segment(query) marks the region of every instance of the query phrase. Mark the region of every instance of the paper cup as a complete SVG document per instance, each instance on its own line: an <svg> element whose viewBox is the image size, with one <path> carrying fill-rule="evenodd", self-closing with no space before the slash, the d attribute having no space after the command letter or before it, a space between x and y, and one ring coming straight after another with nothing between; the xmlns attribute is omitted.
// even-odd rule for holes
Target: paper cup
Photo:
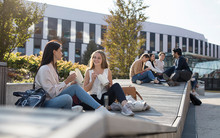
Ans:
<svg viewBox="0 0 220 138"><path fill-rule="evenodd" d="M103 86L107 86L109 84L109 80L107 79L106 75L99 74L98 76L97 76L99 80Z"/></svg>

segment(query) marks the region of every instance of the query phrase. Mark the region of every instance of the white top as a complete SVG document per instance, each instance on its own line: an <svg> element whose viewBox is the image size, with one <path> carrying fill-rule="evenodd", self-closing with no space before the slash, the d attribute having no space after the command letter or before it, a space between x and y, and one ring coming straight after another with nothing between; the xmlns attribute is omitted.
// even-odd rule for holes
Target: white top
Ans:
<svg viewBox="0 0 220 138"><path fill-rule="evenodd" d="M162 72L164 72L164 61L159 61L161 60L157 59L155 61L155 65L154 63L155 67L156 68Z"/></svg>
<svg viewBox="0 0 220 138"><path fill-rule="evenodd" d="M158 69L153 67L150 61L147 61L145 65L149 67L147 68L149 68L153 71L159 73L163 73Z"/></svg>
<svg viewBox="0 0 220 138"><path fill-rule="evenodd" d="M87 91L91 94L93 94L97 95L97 98L100 99L101 99L103 93L107 92L107 91L106 87L102 85L98 78L99 77L97 77L93 84L93 85L90 91ZM104 70L104 71L102 75L105 76L106 76L107 80L108 78L108 68L107 68L105 69ZM95 71L93 70L89 70L89 74L90 78L89 82L93 81L92 80L92 73Z"/></svg>
<svg viewBox="0 0 220 138"><path fill-rule="evenodd" d="M58 75L52 64L51 63L46 65L41 66L37 73L37 74L35 78L35 89L43 88L46 92L47 90L47 100L51 99L55 97L60 94L63 90L69 86L70 86L70 82L67 86L65 83L65 82L60 83L58 77Z"/></svg>

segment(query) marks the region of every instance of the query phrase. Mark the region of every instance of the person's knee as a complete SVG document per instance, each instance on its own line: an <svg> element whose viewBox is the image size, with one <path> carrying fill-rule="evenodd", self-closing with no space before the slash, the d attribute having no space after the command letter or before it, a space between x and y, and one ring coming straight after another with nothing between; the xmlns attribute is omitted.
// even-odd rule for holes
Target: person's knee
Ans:
<svg viewBox="0 0 220 138"><path fill-rule="evenodd" d="M66 104L66 105L71 107L73 102L73 100L71 96L67 94L61 95L62 97L62 102Z"/></svg>
<svg viewBox="0 0 220 138"><path fill-rule="evenodd" d="M117 88L121 87L119 83L114 83L112 86L112 88Z"/></svg>

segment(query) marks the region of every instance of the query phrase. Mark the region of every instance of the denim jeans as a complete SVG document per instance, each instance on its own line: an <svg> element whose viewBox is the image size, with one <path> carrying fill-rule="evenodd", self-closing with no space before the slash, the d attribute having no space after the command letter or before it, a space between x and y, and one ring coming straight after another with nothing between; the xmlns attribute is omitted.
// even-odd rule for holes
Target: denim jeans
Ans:
<svg viewBox="0 0 220 138"><path fill-rule="evenodd" d="M72 98L75 94L79 99L79 100L90 106L94 109L96 109L101 105L97 102L85 91L77 84L74 84L65 89L56 97L47 101L45 101L44 107L55 108L71 109L73 101Z"/></svg>
<svg viewBox="0 0 220 138"><path fill-rule="evenodd" d="M97 95L91 95L94 99L102 105L104 105L104 96L107 95L108 95L108 105L110 105L117 99L120 103L125 100L126 100L125 94L124 93L121 87L118 83L114 83L108 90L107 92L102 95L101 99L99 99L98 100ZM84 110L93 110L90 106L86 105L83 103L79 104L82 105Z"/></svg>
<svg viewBox="0 0 220 138"><path fill-rule="evenodd" d="M148 83L153 80L155 79L155 78L152 72L150 71L145 71L145 72L137 74L132 77L132 82L135 83L137 79L138 80L143 81L143 83Z"/></svg>

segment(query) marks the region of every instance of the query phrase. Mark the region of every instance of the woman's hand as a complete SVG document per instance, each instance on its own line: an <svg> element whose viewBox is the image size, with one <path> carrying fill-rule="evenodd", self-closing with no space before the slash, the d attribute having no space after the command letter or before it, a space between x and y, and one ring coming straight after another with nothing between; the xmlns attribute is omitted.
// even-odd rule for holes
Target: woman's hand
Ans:
<svg viewBox="0 0 220 138"><path fill-rule="evenodd" d="M147 68L143 71L146 72L144 71L149 71L150 69L151 68Z"/></svg>
<svg viewBox="0 0 220 138"><path fill-rule="evenodd" d="M91 75L92 79L93 83L94 82L98 75L96 73L92 73L92 77Z"/></svg>
<svg viewBox="0 0 220 138"><path fill-rule="evenodd" d="M75 81L76 77L76 74L74 73L70 75L69 75L65 81L63 81L67 84L73 81Z"/></svg>

